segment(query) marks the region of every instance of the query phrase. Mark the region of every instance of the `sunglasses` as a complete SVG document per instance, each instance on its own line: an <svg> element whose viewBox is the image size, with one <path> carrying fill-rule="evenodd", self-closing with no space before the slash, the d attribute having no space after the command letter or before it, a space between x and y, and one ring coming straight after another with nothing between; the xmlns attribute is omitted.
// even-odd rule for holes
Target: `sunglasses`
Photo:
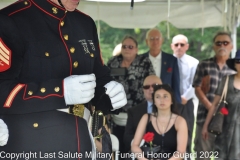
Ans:
<svg viewBox="0 0 240 160"><path fill-rule="evenodd" d="M177 43L173 45L175 45L175 47L178 47L180 45L182 47L184 47L186 45L182 43Z"/></svg>
<svg viewBox="0 0 240 160"><path fill-rule="evenodd" d="M235 63L240 64L240 59L235 59Z"/></svg>
<svg viewBox="0 0 240 160"><path fill-rule="evenodd" d="M124 49L128 49L127 48L129 49L133 49L135 47L131 45L122 45L123 50Z"/></svg>
<svg viewBox="0 0 240 160"><path fill-rule="evenodd" d="M219 41L215 42L215 45L218 46L222 46L222 43L225 47L226 46L231 42L225 41Z"/></svg>
<svg viewBox="0 0 240 160"><path fill-rule="evenodd" d="M160 84L152 84L152 85L145 85L144 84L143 89L149 89L150 87L151 86L152 86L153 89L155 87Z"/></svg>

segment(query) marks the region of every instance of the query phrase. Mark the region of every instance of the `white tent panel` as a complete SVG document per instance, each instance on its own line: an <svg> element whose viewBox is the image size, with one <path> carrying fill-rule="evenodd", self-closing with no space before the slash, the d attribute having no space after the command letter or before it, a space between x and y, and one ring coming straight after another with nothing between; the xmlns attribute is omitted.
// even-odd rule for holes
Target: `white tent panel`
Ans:
<svg viewBox="0 0 240 160"><path fill-rule="evenodd" d="M91 2L81 1L78 8L83 12L91 16L95 20L102 20L110 25L110 26L118 28L151 28L156 26L159 22L167 20L177 27L180 28L196 28L218 26L223 26L222 13L216 8L222 8L220 3L205 3L204 10L202 8L200 2L196 3L180 3L171 3L170 10L170 15L168 20L168 3L153 3L147 2L135 3L133 11L130 8L130 3L109 3Z"/></svg>

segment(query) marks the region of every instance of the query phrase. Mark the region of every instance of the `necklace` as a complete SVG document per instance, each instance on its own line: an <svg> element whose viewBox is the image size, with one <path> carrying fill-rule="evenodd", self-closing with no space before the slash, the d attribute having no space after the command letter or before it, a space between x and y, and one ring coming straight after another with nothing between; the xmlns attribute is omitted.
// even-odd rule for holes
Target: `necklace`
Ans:
<svg viewBox="0 0 240 160"><path fill-rule="evenodd" d="M172 115L172 113L171 113L168 123L165 129L164 133L161 133L159 128L158 125L157 120L157 116L156 118L156 122L157 128L160 134L162 134L163 138L164 137L170 122Z"/></svg>

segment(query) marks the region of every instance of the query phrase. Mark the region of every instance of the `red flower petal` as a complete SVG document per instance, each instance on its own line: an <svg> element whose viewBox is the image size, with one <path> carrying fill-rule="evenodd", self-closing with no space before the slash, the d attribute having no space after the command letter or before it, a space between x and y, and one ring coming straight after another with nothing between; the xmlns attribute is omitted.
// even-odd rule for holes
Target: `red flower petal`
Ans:
<svg viewBox="0 0 240 160"><path fill-rule="evenodd" d="M228 115L228 111L226 107L222 107L224 108L221 108L220 112L224 115Z"/></svg>
<svg viewBox="0 0 240 160"><path fill-rule="evenodd" d="M144 141L148 143L152 141L154 137L154 133L152 132L147 132L143 137L144 140L146 140Z"/></svg>

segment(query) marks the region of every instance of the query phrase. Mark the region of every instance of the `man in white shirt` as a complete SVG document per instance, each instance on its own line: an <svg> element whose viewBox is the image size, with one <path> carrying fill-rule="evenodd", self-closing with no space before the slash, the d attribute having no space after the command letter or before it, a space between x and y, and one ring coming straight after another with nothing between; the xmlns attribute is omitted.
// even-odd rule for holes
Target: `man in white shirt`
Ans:
<svg viewBox="0 0 240 160"><path fill-rule="evenodd" d="M188 141L187 152L189 152L190 154L191 148L191 144L193 127L194 123L194 105L192 99L193 99L195 95L195 91L193 87L192 86L193 80L196 70L199 61L195 58L186 54L186 52L189 48L188 39L186 36L180 34L173 37L171 47L173 51L173 55L178 59L179 72L180 78L180 89L181 99L183 107L181 114L186 120L188 125L188 137L189 137Z"/></svg>

